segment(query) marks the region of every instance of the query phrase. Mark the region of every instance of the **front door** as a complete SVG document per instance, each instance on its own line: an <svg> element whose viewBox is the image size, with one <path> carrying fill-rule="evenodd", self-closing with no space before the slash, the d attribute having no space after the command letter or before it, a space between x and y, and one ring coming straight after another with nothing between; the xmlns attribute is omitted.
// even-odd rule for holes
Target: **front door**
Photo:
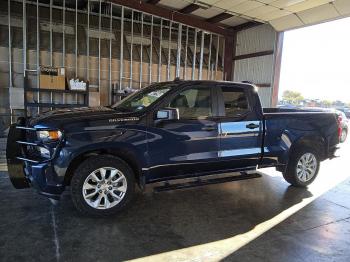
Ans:
<svg viewBox="0 0 350 262"><path fill-rule="evenodd" d="M150 127L148 131L148 149L150 162L148 168L150 180L156 180L167 178L213 170L213 163L217 161L220 141L218 127L219 129L218 121L215 117L217 105L215 96L211 87L207 86L191 86L182 90L171 98L163 107L177 108L179 112L179 120L169 120L158 122L156 120L154 126Z"/></svg>
<svg viewBox="0 0 350 262"><path fill-rule="evenodd" d="M255 112L253 104L255 104L249 98L245 89L238 86L236 87L223 85L218 87L218 95L219 111L222 115L220 123L220 145L219 156L220 166L225 167L225 169L237 169L249 167L254 167L258 164L261 154L262 132L263 128L261 119Z"/></svg>

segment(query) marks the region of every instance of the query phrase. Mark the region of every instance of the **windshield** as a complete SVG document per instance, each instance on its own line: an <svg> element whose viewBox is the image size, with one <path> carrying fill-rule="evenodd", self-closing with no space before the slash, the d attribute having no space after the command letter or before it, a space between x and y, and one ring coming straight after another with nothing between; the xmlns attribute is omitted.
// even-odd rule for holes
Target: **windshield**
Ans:
<svg viewBox="0 0 350 262"><path fill-rule="evenodd" d="M168 84L156 84L158 85L153 85L140 90L124 99L118 102L112 106L112 108L118 111L125 112L134 112L142 110L148 107L159 99L170 90L173 86L174 85Z"/></svg>

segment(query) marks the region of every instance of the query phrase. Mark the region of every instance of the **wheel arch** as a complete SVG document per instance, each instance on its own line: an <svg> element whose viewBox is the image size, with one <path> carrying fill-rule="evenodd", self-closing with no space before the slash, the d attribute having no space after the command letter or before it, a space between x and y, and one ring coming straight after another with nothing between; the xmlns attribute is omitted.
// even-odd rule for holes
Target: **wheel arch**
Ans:
<svg viewBox="0 0 350 262"><path fill-rule="evenodd" d="M142 177L142 165L140 159L135 151L131 149L126 147L101 148L97 148L83 151L73 157L68 166L64 178L64 184L69 186L75 171L81 163L90 157L100 155L109 155L117 157L126 162L130 167L134 173L136 182L141 185L143 180Z"/></svg>
<svg viewBox="0 0 350 262"><path fill-rule="evenodd" d="M320 156L320 161L324 160L326 158L327 146L325 139L320 136L316 135L317 136L304 136L300 138L293 142L289 150L289 156L298 149L302 147L308 147L313 149L317 151L319 158Z"/></svg>

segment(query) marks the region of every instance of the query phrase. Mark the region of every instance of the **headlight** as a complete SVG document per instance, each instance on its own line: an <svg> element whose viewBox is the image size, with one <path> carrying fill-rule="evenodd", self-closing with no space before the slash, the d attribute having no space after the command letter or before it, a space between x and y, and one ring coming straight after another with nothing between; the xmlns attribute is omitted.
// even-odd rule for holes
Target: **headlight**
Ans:
<svg viewBox="0 0 350 262"><path fill-rule="evenodd" d="M37 135L38 139L44 142L48 142L55 141L59 140L62 136L62 133L60 131L56 130L51 130L53 131L37 131Z"/></svg>

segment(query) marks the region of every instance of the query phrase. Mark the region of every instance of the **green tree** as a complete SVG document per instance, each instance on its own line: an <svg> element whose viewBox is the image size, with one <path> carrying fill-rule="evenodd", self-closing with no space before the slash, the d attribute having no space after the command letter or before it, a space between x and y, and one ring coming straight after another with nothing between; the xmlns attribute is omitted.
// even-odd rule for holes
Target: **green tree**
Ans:
<svg viewBox="0 0 350 262"><path fill-rule="evenodd" d="M283 92L283 97L282 95L283 100L284 100L291 104L297 105L305 98L299 93L300 92L287 90Z"/></svg>
<svg viewBox="0 0 350 262"><path fill-rule="evenodd" d="M323 99L322 104L327 107L331 107L333 103L332 101L328 100L324 100Z"/></svg>

